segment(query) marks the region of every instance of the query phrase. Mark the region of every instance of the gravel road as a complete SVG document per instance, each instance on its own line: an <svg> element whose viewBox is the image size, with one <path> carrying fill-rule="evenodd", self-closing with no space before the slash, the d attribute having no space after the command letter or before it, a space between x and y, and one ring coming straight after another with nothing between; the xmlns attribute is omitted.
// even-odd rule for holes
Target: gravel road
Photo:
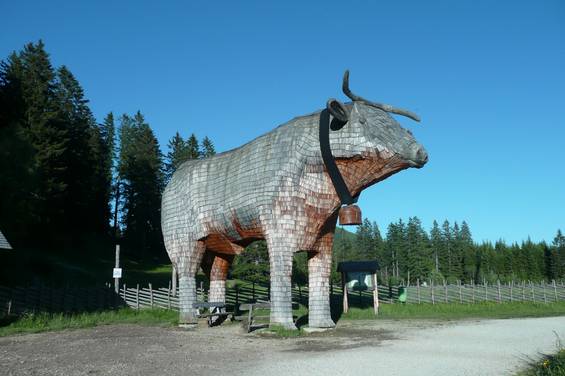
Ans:
<svg viewBox="0 0 565 376"><path fill-rule="evenodd" d="M565 341L565 317L444 322L420 321L368 321L340 322L336 330L290 339L284 339L258 334L244 334L238 325L226 325L216 328L201 327L192 331L170 328L147 327L132 325L115 325L79 330L15 336L0 338L0 375L222 375L325 375L495 375L510 374L541 353L555 352L557 335Z"/></svg>

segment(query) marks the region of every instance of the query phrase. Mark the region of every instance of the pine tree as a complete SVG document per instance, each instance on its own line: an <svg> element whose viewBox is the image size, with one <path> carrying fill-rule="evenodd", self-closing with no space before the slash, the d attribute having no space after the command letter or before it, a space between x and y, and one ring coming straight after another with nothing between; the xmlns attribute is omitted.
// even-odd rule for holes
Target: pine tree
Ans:
<svg viewBox="0 0 565 376"><path fill-rule="evenodd" d="M434 269L436 274L440 274L440 254L443 247L443 241L441 231L438 224L436 220L434 220L432 229L430 232L430 242L432 250L434 261Z"/></svg>
<svg viewBox="0 0 565 376"><path fill-rule="evenodd" d="M391 261L390 268L392 271L392 276L397 278L401 277L406 269L406 255L407 251L405 233L405 226L402 220L399 219L398 223L390 223L387 230L386 243L387 252L390 256Z"/></svg>
<svg viewBox="0 0 565 376"><path fill-rule="evenodd" d="M32 173L35 184L26 191L28 195L26 199L32 212L30 216L34 219L27 230L36 233L35 237L26 239L26 243L33 243L35 239L42 239L42 246L52 246L65 231L65 206L67 194L67 170L65 154L69 143L69 130L65 123L57 119L57 103L54 91L55 72L41 40L36 44L28 43L15 59L13 55L13 65L9 71L11 84L18 86L17 90L21 95L22 111L18 133L33 151L33 160Z"/></svg>
<svg viewBox="0 0 565 376"><path fill-rule="evenodd" d="M95 182L96 189L94 190L95 198L93 202L96 214L95 229L98 233L103 233L107 234L109 231L109 222L112 216L112 212L110 202L113 198L115 189L114 178L114 166L116 142L114 117L111 111L104 119L103 123L92 128L91 131L91 143L94 156L92 158L98 166L94 171L93 178Z"/></svg>
<svg viewBox="0 0 565 376"><path fill-rule="evenodd" d="M461 227L459 234L460 259L460 273L459 278L460 280L469 281L473 278L476 273L476 267L475 260L476 262L475 249L471 232L469 226L466 221L463 221Z"/></svg>
<svg viewBox="0 0 565 376"><path fill-rule="evenodd" d="M168 147L169 150L166 156L165 161L165 181L168 182L176 170L182 163L191 158L192 153L187 143L183 139L179 132L176 132L175 136L174 136L169 140Z"/></svg>
<svg viewBox="0 0 565 376"><path fill-rule="evenodd" d="M108 188L105 184L103 167L102 144L100 131L88 106L88 101L84 96L83 89L69 69L64 66L58 69L54 89L57 105L57 121L67 129L68 141L63 157L66 168L64 178L67 186L64 204L67 234L73 234L75 239L88 232L100 232L106 229L108 218L105 212L100 210L107 207L107 198L103 194Z"/></svg>
<svg viewBox="0 0 565 376"><path fill-rule="evenodd" d="M417 278L424 279L428 277L433 269L433 261L430 254L429 240L426 233L423 228L420 219L417 217L410 217L406 229L407 255L408 264L407 269L410 273L410 279L413 280Z"/></svg>
<svg viewBox="0 0 565 376"><path fill-rule="evenodd" d="M14 246L25 245L29 238L28 234L39 221L37 206L34 194L37 188L37 171L35 163L35 150L28 138L25 129L25 105L22 90L21 80L23 76L23 61L14 51L7 60L0 63L0 122L0 193L0 228L10 239ZM17 165L14 161L18 161Z"/></svg>
<svg viewBox="0 0 565 376"><path fill-rule="evenodd" d="M68 244L67 240L79 240L85 233L101 233L107 228L108 212L100 209L107 206L108 197L103 193L110 190L106 180L101 178L104 169L103 156L103 136L88 106L88 102L78 81L64 65L55 72L43 43L28 43L21 52L12 54L6 62L2 62L0 73L0 101L11 108L0 115L6 122L6 139L0 138L10 146L1 148L5 161L18 160L21 172L15 175L9 166L1 168L7 191L12 193L1 196L17 204L0 204L3 213L17 219L18 234L35 233L34 237L21 237L24 245L33 245L35 239L41 239L39 246L43 248Z"/></svg>
<svg viewBox="0 0 565 376"><path fill-rule="evenodd" d="M375 259L376 255L375 243L373 237L373 230L371 222L365 217L362 224L358 226L356 239L355 243L355 247L357 251L356 260L368 260Z"/></svg>
<svg viewBox="0 0 565 376"><path fill-rule="evenodd" d="M186 142L188 151L187 150L188 155L188 159L196 159L200 158L202 154L200 150L198 141L194 133L193 133Z"/></svg>
<svg viewBox="0 0 565 376"><path fill-rule="evenodd" d="M497 256L496 269L495 271L497 279L501 279L505 275L513 275L512 250L505 243L503 240L500 240L495 243L495 252Z"/></svg>
<svg viewBox="0 0 565 376"><path fill-rule="evenodd" d="M557 233L554 239L552 244L554 249L555 257L554 255L555 261L555 270L556 278L565 278L565 237L562 233L560 229L558 229Z"/></svg>
<svg viewBox="0 0 565 376"><path fill-rule="evenodd" d="M138 111L133 118L126 115L122 116L120 135L120 142L119 177L122 184L123 198L122 214L125 240L128 249L132 252L136 252L139 257L143 259L150 255L160 257L164 256L160 222L160 202L163 185L162 160L158 142L150 127L146 122L142 114Z"/></svg>
<svg viewBox="0 0 565 376"><path fill-rule="evenodd" d="M454 246L453 237L453 232L448 220L444 220L442 227L442 236L443 248L444 254L442 259L444 259L444 267L441 273L446 277L450 277L454 275L453 270L454 259L453 250Z"/></svg>
<svg viewBox="0 0 565 376"><path fill-rule="evenodd" d="M372 235L374 246L375 253L374 254L376 259L380 262L383 262L380 260L384 260L385 256L385 245L382 237L377 223L373 221L372 224Z"/></svg>
<svg viewBox="0 0 565 376"><path fill-rule="evenodd" d="M206 136L205 137L202 142L202 153L201 157L203 158L207 158L212 156L216 154L215 148L212 141Z"/></svg>
<svg viewBox="0 0 565 376"><path fill-rule="evenodd" d="M544 246L544 274L547 281L550 281L557 278L558 274L557 273L556 257L556 253L553 248L544 243Z"/></svg>

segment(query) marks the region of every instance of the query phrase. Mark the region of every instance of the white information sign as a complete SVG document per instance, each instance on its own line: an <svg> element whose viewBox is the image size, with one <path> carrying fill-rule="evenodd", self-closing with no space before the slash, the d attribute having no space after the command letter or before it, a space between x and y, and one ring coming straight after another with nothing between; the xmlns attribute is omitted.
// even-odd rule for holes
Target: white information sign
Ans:
<svg viewBox="0 0 565 376"><path fill-rule="evenodd" d="M113 278L121 278L122 276L122 268L114 268L113 271Z"/></svg>

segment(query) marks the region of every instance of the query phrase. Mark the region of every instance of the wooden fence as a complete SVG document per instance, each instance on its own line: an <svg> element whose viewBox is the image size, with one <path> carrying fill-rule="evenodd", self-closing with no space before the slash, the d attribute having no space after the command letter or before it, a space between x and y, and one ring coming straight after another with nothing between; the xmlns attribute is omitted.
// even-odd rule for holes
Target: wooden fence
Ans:
<svg viewBox="0 0 565 376"><path fill-rule="evenodd" d="M111 288L104 286L99 287L77 288L52 288L44 286L7 288L0 286L0 315L18 315L28 312L84 312L115 308L125 306L124 302L120 298Z"/></svg>
<svg viewBox="0 0 565 376"><path fill-rule="evenodd" d="M471 284L443 284L435 285L430 283L425 286L418 284L414 286L405 286L407 294L407 303L430 303L434 304L441 303L474 303L490 301L491 302L541 302L545 303L565 300L565 284L554 281L550 283L537 283L522 281L524 282L515 282L490 284L486 283L481 285Z"/></svg>
<svg viewBox="0 0 565 376"><path fill-rule="evenodd" d="M174 291L171 286L155 288L151 285L134 287L122 285L117 295L109 284L103 287L85 288L74 288L22 287L12 288L0 287L0 314L21 314L25 312L77 312L110 309L126 306L136 309L155 308L178 310L179 305L178 290ZM379 286L379 299L381 303L391 303L398 302L399 293L403 288L406 292L406 304L429 303L433 304L452 303L461 303L470 304L488 301L493 302L516 302L523 301L548 303L558 301L565 301L565 283L552 281L552 283L532 283L534 282L484 284L480 285L472 284L419 284L408 286ZM243 303L269 300L269 287L247 283L227 289L226 303L233 307ZM351 306L372 306L372 292L364 291L351 291L349 300ZM295 287L292 292L294 301L304 305L308 304L308 287ZM341 304L342 290L340 286L332 285L331 290L332 304ZM207 301L207 287L201 284L197 291L197 301Z"/></svg>
<svg viewBox="0 0 565 376"><path fill-rule="evenodd" d="M399 293L403 288L406 292L406 304L429 303L433 304L452 303L462 303L469 304L489 301L494 302L535 302L548 303L558 301L565 301L565 283L551 283L533 283L533 282L485 284L480 285L472 284L444 284L436 285L432 284L407 286L391 286L381 285L378 290L380 303L391 303L398 302ZM150 286L143 288L137 286L133 288L121 288L120 295L131 308L158 307L178 310L178 290L175 294L170 288L154 289ZM243 303L269 300L269 287L257 285L255 289L251 284L226 289L226 304L234 306ZM351 306L372 306L372 292L364 291L349 291ZM294 301L306 305L308 301L308 287L295 287L292 292ZM331 289L332 302L339 304L343 293L342 287L334 285ZM197 291L197 301L207 301L206 287L201 284Z"/></svg>

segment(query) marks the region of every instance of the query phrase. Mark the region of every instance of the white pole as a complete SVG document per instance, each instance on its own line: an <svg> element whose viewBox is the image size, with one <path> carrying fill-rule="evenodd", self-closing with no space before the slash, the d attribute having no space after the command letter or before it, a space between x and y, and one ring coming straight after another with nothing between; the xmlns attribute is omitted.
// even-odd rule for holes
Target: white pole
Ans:
<svg viewBox="0 0 565 376"><path fill-rule="evenodd" d="M116 244L115 253L115 268L119 268L120 264L120 245L118 244ZM114 288L116 293L119 293L119 278L114 278Z"/></svg>

